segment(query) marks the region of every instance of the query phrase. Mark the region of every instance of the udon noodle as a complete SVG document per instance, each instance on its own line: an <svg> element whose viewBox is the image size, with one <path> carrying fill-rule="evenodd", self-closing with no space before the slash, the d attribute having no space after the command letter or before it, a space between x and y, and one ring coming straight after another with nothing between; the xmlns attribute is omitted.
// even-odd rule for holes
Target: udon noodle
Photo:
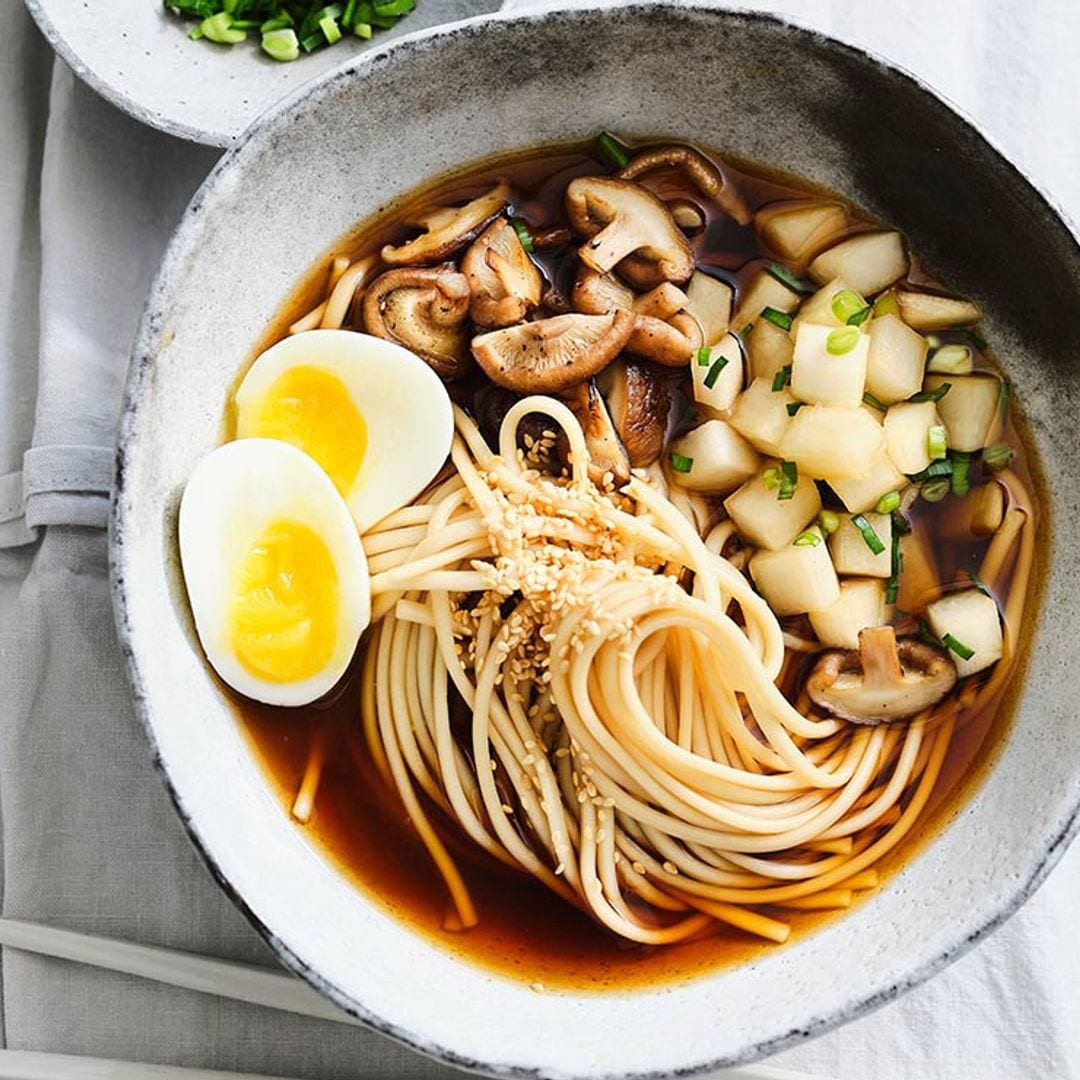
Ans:
<svg viewBox="0 0 1080 1080"><path fill-rule="evenodd" d="M376 620L362 672L362 727L378 768L400 798L453 897L448 927L475 925L478 915L447 841L445 824L452 821L494 859L527 872L623 938L652 945L690 939L720 921L778 942L788 937L782 909L847 907L854 892L877 884L875 864L913 829L934 787L959 716L996 692L1009 669L1034 550L1026 492L1013 472L1002 473L1013 523L986 552L982 577L991 588L1013 570L1004 616L1006 653L990 678L902 725L858 726L816 713L804 694L792 703L778 687L787 665L799 662L799 640L786 640L775 615L724 551L732 527L725 521L702 534L691 499L671 500L660 470L637 473L622 493L598 487L588 477L588 453L579 423L562 402L536 395L516 403L502 423L497 453L487 445L471 417L458 408L450 469L428 492L365 535ZM569 443L570 472L556 477L539 466L560 429ZM544 438L525 454L518 447L518 425L530 413L549 421ZM463 700L470 718L463 726L453 715L451 690Z"/></svg>

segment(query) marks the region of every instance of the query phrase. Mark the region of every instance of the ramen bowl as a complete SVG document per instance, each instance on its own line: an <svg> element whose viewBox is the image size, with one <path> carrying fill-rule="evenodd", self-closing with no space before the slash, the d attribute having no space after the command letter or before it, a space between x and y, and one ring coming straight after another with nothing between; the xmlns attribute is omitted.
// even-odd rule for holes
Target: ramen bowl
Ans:
<svg viewBox="0 0 1080 1080"><path fill-rule="evenodd" d="M561 11L491 17L411 37L332 72L267 114L220 163L196 195L176 233L150 297L133 360L120 445L111 541L116 616L140 715L179 813L213 873L285 964L345 1010L424 1053L495 1076L596 1077L686 1076L770 1054L868 1011L932 975L1007 918L1041 882L1075 832L1080 798L1080 732L1069 703L1077 694L1074 656L1080 621L1074 596L1080 492L1074 483L1048 484L1040 533L1040 599L1025 622L1027 664L1015 669L1014 720L993 761L944 829L866 902L782 948L758 951L752 962L679 983L593 993L537 988L460 961L365 897L289 822L200 651L180 575L175 528L180 493L196 462L217 443L234 376L293 285L351 226L424 181L490 155L588 139L600 130L684 140L824 183L905 232L937 277L979 302L1045 475L1064 478L1074 469L1080 327L1063 316L1080 294L1076 236L1049 203L974 127L914 79L863 53L770 18L658 3L608 10L578 4Z"/></svg>

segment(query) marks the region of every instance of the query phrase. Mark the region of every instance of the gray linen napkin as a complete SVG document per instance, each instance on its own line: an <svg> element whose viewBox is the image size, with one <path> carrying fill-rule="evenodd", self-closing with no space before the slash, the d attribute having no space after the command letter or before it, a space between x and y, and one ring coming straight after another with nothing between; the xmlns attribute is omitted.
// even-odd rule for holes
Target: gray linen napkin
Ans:
<svg viewBox="0 0 1080 1080"><path fill-rule="evenodd" d="M105 105L58 64L49 90L51 59L16 0L0 0L5 33L0 36L0 265L0 821L3 831L4 914L271 965L269 952L216 887L189 846L155 774L134 717L113 636L102 529L119 394L135 322L154 267L184 203L215 155L147 130ZM947 1076L1006 1080L1026 1074L1080 1080L1080 942L1073 915L1080 884L1080 851L1074 851L1032 902L991 940L932 982L871 1016L779 1057L776 1063L852 1080ZM316 1078L449 1076L453 1073L374 1035L11 951L3 959L3 1007L7 1046ZM1080 11L1062 0L1021 7L1003 0L838 3L790 0L770 6L884 51L923 73L1009 138L1008 148L1080 211L1080 149L1056 134L1076 130L1071 44L1080 30Z"/></svg>

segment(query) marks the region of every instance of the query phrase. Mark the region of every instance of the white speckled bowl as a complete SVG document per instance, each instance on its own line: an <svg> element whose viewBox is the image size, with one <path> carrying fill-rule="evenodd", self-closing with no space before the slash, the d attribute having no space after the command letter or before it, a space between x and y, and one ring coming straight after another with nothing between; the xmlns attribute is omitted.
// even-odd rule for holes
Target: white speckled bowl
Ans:
<svg viewBox="0 0 1080 1080"><path fill-rule="evenodd" d="M217 442L229 380L285 293L337 235L392 197L449 168L507 149L585 137L604 127L627 133L667 133L801 173L843 191L904 230L940 276L981 302L1050 477L1075 473L1076 435L1059 421L1080 407L1080 323L1059 318L1080 296L1077 240L1044 198L966 122L916 81L854 50L771 19L659 4L603 14L577 3L561 14L483 19L372 52L273 110L223 160L196 196L172 244L147 308L132 369L119 458L112 549L117 616L138 705L179 811L214 872L285 962L344 1008L420 1050L488 1073L511 1076L592 1077L687 1075L767 1054L873 1008L934 973L1009 916L1043 878L1076 829L1080 787L1075 570L1080 561L1075 529L1055 532L1042 612L1026 629L1035 639L1027 683L1010 737L991 774L946 831L873 899L817 933L743 967L679 986L603 996L541 993L454 960L365 900L291 827L249 754L198 650L176 565L175 516L179 493L196 460ZM1051 484L1051 520L1077 520L1080 488ZM298 213L316 194L319 211Z"/></svg>

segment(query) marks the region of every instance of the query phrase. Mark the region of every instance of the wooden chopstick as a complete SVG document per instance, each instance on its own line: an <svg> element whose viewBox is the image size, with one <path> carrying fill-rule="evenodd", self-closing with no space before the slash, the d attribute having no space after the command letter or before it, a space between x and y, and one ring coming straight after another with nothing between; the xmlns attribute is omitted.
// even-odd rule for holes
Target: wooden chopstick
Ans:
<svg viewBox="0 0 1080 1080"><path fill-rule="evenodd" d="M150 979L178 987L317 1018L361 1027L360 1022L337 1008L305 984L291 976L250 965L162 947L137 944L21 920L0 918L0 946L12 948ZM162 1080L284 1080L279 1078L51 1054L0 1050L0 1080L153 1080L159 1076ZM719 1071L710 1080L829 1080L803 1073L760 1064Z"/></svg>

